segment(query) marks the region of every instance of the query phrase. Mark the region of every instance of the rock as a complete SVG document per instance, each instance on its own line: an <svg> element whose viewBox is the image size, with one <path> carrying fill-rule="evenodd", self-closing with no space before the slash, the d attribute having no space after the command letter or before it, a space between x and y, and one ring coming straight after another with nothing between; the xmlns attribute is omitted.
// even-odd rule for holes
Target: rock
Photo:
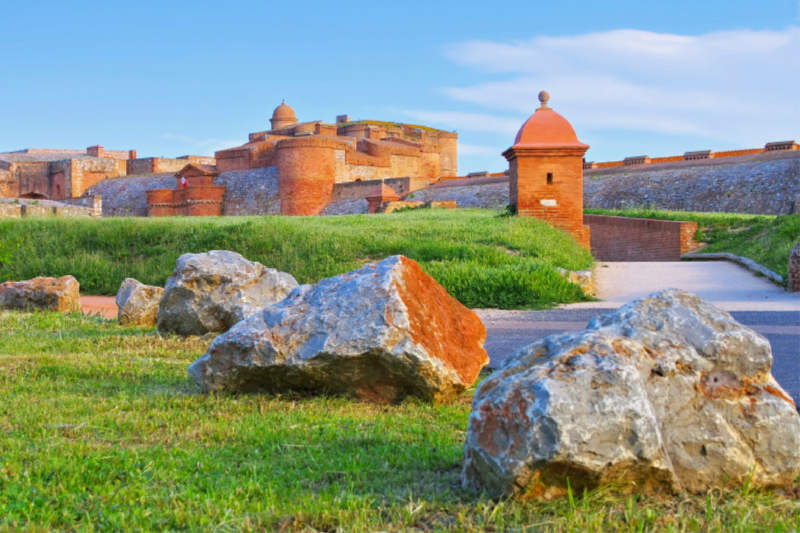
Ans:
<svg viewBox="0 0 800 533"><path fill-rule="evenodd" d="M58 278L46 277L38 277L28 281L12 282L7 282L0 284L0 309L11 309L27 311L44 310L66 313L81 311L79 283L74 277L69 275Z"/></svg>
<svg viewBox="0 0 800 533"><path fill-rule="evenodd" d="M126 278L121 285L116 296L116 304L118 308L118 320L121 325L132 325L153 326L157 325L157 315L159 307L159 301L164 292L162 288L143 284L132 278Z"/></svg>
<svg viewBox="0 0 800 533"><path fill-rule="evenodd" d="M556 267L556 270L562 278L566 279L571 283L578 285L582 288L585 294L594 296L596 293L596 286L592 269L586 269L578 271L571 271L560 267Z"/></svg>
<svg viewBox="0 0 800 533"><path fill-rule="evenodd" d="M471 386L489 359L484 349L485 329L477 315L453 298L415 262L402 256L394 256L349 273L326 279L313 286L305 285L294 290L287 298L240 323L213 342L207 353L189 367L189 374L205 390L329 393L382 403L399 401L410 395L427 401L442 402L453 398Z"/></svg>
<svg viewBox="0 0 800 533"><path fill-rule="evenodd" d="M158 329L162 332L172 332L184 335L200 335L210 332L226 331L236 324L266 307L283 300L298 284L291 275L266 267L259 263L249 261L236 252L216 250L199 254L185 254L179 257L175 270L167 282L159 307L157 317Z"/></svg>
<svg viewBox="0 0 800 533"><path fill-rule="evenodd" d="M791 249L788 264L788 275L787 288L788 292L800 292L800 241Z"/></svg>
<svg viewBox="0 0 800 533"><path fill-rule="evenodd" d="M627 305L613 313L594 319L584 331L547 337L512 354L501 369L481 383L473 401L465 447L464 486L485 488L504 494L547 499L566 494L567 481L577 493L616 481L629 491L689 491L701 494L713 487L738 487L748 482L752 488L790 486L800 472L800 417L792 400L771 375L772 356L768 341L707 302L681 290L666 290Z"/></svg>

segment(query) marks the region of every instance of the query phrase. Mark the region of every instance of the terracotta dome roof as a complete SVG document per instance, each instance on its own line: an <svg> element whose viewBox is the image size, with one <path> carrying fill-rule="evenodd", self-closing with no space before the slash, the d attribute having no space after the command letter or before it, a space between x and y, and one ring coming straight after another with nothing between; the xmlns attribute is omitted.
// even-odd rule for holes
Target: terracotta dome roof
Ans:
<svg viewBox="0 0 800 533"><path fill-rule="evenodd" d="M292 120L297 121L296 116L294 110L290 106L286 105L284 100L279 106L275 108L272 118L274 120L282 120L280 121Z"/></svg>
<svg viewBox="0 0 800 533"><path fill-rule="evenodd" d="M543 105L522 125L516 136L514 143L514 147L546 148L551 147L569 147L590 148L585 144L581 143L571 125L564 117L547 107L548 94L543 91L539 98Z"/></svg>

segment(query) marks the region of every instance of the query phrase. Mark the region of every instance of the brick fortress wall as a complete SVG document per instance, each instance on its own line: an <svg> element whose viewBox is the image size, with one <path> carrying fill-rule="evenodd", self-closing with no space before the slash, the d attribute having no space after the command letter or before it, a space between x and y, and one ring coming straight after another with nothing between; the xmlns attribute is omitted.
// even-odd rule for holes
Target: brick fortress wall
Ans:
<svg viewBox="0 0 800 533"><path fill-rule="evenodd" d="M584 215L584 224L590 227L592 255L600 261L644 262L667 261L679 261L681 256L697 246L694 236L697 230L697 223L594 215Z"/></svg>

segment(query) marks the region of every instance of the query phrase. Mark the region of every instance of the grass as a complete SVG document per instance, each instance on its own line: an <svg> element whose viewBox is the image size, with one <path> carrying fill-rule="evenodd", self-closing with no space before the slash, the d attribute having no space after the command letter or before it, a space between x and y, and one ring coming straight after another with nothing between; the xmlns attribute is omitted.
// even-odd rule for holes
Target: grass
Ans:
<svg viewBox="0 0 800 533"><path fill-rule="evenodd" d="M186 366L204 352L211 338L160 337L151 329L122 327L96 316L0 312L0 532L195 531L367 532L371 531L510 532L785 532L800 529L800 503L784 495L746 489L670 497L624 498L602 490L548 503L490 499L482 494L465 491L459 485L463 443L473 389L451 405L437 406L411 401L389 407L325 397L307 399L266 395L201 395L187 377Z"/></svg>
<svg viewBox="0 0 800 533"><path fill-rule="evenodd" d="M585 209L586 214L594 214L698 222L697 240L707 244L699 253L716 253L725 252L748 258L787 278L788 274L788 259L791 248L798 243L800 236L800 214L776 216L727 213L713 213L669 211L646 209L609 210Z"/></svg>
<svg viewBox="0 0 800 533"><path fill-rule="evenodd" d="M468 307L521 308L546 308L554 304L586 300L580 288L558 276L555 266L577 271L592 266L592 257L565 234L536 219L499 218L495 212L480 210L417 210L401 213L331 217L278 217L53 219L23 219L0 221L0 281L29 279L38 276L75 275L84 294L113 295L127 276L148 284L163 286L181 254L223 249L239 252L245 257L293 275L301 283L310 283L358 268L366 263L400 253L415 260L456 298Z"/></svg>

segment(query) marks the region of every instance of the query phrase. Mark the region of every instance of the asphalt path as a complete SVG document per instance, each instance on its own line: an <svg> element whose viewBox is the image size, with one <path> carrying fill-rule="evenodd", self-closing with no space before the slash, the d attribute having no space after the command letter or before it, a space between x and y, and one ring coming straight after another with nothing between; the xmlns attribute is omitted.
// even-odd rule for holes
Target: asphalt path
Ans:
<svg viewBox="0 0 800 533"><path fill-rule="evenodd" d="M489 366L494 369L499 368L507 356L519 349L547 336L564 332L584 329L589 320L597 316L615 311L615 308L584 308L580 309L562 309L547 311L511 312L478 310L487 329L487 339L485 346L491 361ZM796 404L800 405L800 313L792 311L731 311L731 315L740 323L749 327L768 339L772 347L774 361L772 371L774 377L792 397Z"/></svg>

